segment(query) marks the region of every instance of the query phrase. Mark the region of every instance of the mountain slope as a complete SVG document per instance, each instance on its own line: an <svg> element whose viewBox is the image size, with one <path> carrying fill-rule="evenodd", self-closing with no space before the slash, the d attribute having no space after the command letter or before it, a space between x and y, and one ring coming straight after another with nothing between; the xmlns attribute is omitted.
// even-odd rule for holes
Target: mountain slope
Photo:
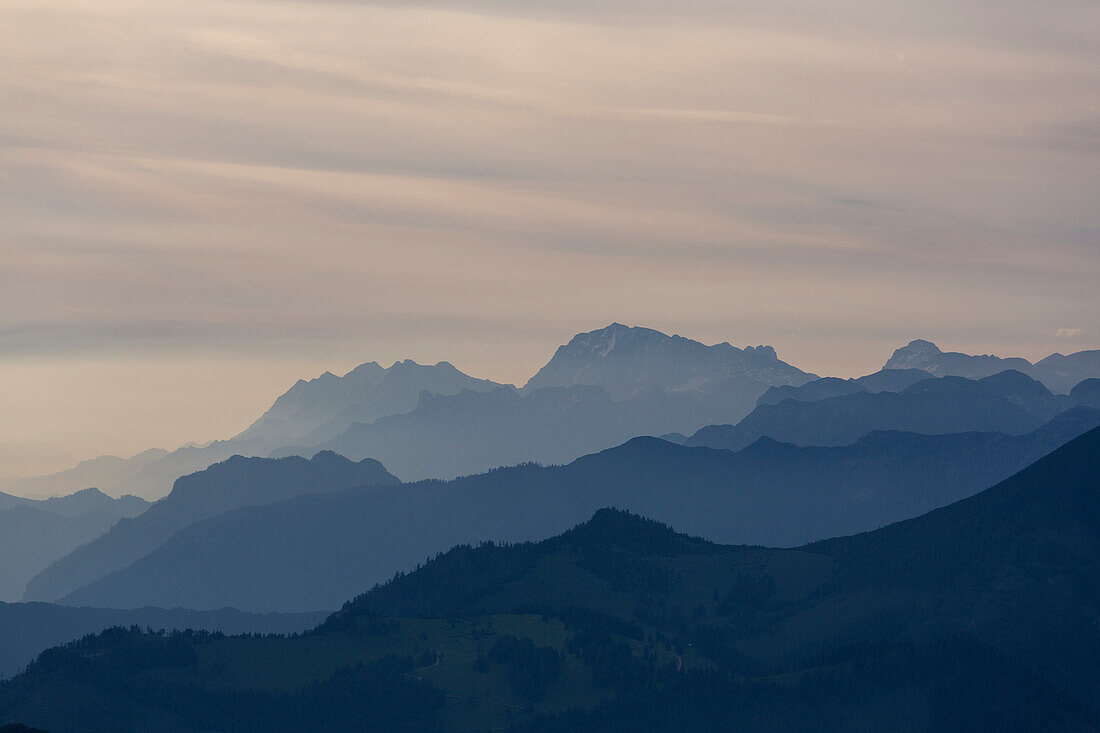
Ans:
<svg viewBox="0 0 1100 733"><path fill-rule="evenodd" d="M149 504L133 496L113 499L94 489L86 489L70 496L36 500L0 494L0 601L17 600L23 593L27 583L34 575L75 548L102 534L121 518L135 516L143 512Z"/></svg>
<svg viewBox="0 0 1100 733"><path fill-rule="evenodd" d="M72 552L41 572L28 583L24 600L54 600L119 568L124 567L152 551L181 529L200 521L240 507L267 504L303 494L336 491L358 486L383 487L399 483L379 462L368 459L355 463L335 454L323 452L308 460L296 457L275 460L269 459L235 457L205 470L179 478L169 496L153 505L143 515L118 523L102 536Z"/></svg>
<svg viewBox="0 0 1100 733"><path fill-rule="evenodd" d="M821 542L805 549L831 556L845 569L834 585L838 592L874 584L906 598L905 611L918 614L930 601L953 615L939 624L910 622L905 632L912 637L943 632L943 623L950 623L1026 662L1062 687L1095 700L1100 692L1100 672L1093 662L1100 643L1100 522L1100 429L1093 429L985 492L913 519L867 534ZM857 619L848 619L846 634L856 634ZM881 621L900 615L903 609L891 609Z"/></svg>
<svg viewBox="0 0 1100 733"><path fill-rule="evenodd" d="M384 730L645 731L720 730L1018 730L1091 731L1100 729L1100 675L1094 662L1100 640L1100 430L1095 428L990 489L948 507L876 531L788 550L717 545L620 511L601 510L581 526L536 544L460 546L356 598L310 634L286 639L215 638L182 634L169 637L117 630L44 654L25 674L0 687L0 718L77 731L156 725L162 730L270 730L375 728ZM423 716L410 717L412 700Z"/></svg>
<svg viewBox="0 0 1100 733"><path fill-rule="evenodd" d="M76 548L102 534L118 521L118 515L96 512L69 517L30 506L18 506L0 512L0 601L14 601L20 598L29 580L37 573Z"/></svg>
<svg viewBox="0 0 1100 733"><path fill-rule="evenodd" d="M717 541L793 545L838 534L858 532L912 516L978 491L1100 423L1099 412L1081 408L1028 435L969 434L934 436L878 432L848 447L808 449L764 440L739 453L682 447L649 437L559 467L519 466L446 482L428 481L375 492L353 490L235 511L189 527L140 560L64 597L65 604L129 607L148 605L211 608L227 605L250 610L305 610L307 603L330 605L449 546L488 539L512 542L545 537L564 530L603 506L616 506L650 516Z"/></svg>
<svg viewBox="0 0 1100 733"><path fill-rule="evenodd" d="M953 377L931 378L917 382L900 392L857 392L810 402L787 400L774 404L762 404L736 425L712 425L701 429L688 440L688 445L738 450L763 437L804 445L845 445L874 430L903 430L929 434L941 434L972 431L989 431L1018 434L1032 430L1068 405L1065 397L1052 395L1043 385L1018 372L1008 371L978 380Z"/></svg>

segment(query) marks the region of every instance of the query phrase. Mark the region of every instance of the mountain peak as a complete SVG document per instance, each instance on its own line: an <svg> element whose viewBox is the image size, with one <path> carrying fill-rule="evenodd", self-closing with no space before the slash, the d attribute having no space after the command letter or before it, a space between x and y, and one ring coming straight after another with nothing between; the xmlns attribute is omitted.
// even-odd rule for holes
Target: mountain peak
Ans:
<svg viewBox="0 0 1100 733"><path fill-rule="evenodd" d="M924 339L913 339L906 346L895 350L894 357L910 355L936 355L944 353L935 343Z"/></svg>
<svg viewBox="0 0 1100 733"><path fill-rule="evenodd" d="M331 450L322 450L314 454L310 461L315 464L322 465L335 466L354 463L345 457Z"/></svg>
<svg viewBox="0 0 1100 733"><path fill-rule="evenodd" d="M666 524L618 508L602 508L595 513L592 518L560 536L560 541L570 544L589 546L612 546L643 554L673 555L712 546L710 542L678 533Z"/></svg>
<svg viewBox="0 0 1100 733"><path fill-rule="evenodd" d="M752 394L741 399L749 404L771 384L805 383L811 376L779 360L773 348L765 345L740 349L725 342L710 346L679 335L669 335L657 330L614 322L601 329L576 335L557 349L552 359L529 380L525 389L532 390L548 387L584 385L601 387L616 400L623 400L656 389L699 398L718 388Z"/></svg>

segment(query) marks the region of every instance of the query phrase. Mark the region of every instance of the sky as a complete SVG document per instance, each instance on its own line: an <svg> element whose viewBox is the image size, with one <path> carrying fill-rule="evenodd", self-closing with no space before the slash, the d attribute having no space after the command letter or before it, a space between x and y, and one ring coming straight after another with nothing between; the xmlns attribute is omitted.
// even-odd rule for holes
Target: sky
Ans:
<svg viewBox="0 0 1100 733"><path fill-rule="evenodd" d="M850 376L876 371L896 347L918 336L959 351L1038 357L1100 347L1100 4L1092 0L932 0L726 1L432 0L395 2L0 0L0 441L48 441L79 457L228 437L242 429L298 378L346 371L362 361L446 360L477 376L522 384L570 335L618 321L738 346L772 344L784 360L819 374Z"/></svg>

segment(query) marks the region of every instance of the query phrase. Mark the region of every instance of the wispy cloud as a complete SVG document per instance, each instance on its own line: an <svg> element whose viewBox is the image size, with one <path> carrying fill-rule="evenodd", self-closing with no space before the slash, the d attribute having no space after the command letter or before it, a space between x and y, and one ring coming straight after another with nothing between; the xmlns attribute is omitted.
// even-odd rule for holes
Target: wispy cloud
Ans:
<svg viewBox="0 0 1100 733"><path fill-rule="evenodd" d="M753 0L738 2L435 0L331 3L259 0L148 3L137 0L8 0L0 35L0 367L39 358L72 365L109 356L137 360L143 350L286 361L288 352L308 352L317 362L409 354L482 366L484 375L520 382L547 355L548 341L613 320L634 320L716 341L775 344L816 372L870 371L902 339L954 325L956 342L987 333L982 347L1039 358L1061 341L1090 334L1049 324L1097 322L1100 149L1095 145L1100 63L1095 4L1006 0L998 3ZM12 389L43 394L52 387L27 369ZM808 332L845 338L846 349L806 340Z"/></svg>

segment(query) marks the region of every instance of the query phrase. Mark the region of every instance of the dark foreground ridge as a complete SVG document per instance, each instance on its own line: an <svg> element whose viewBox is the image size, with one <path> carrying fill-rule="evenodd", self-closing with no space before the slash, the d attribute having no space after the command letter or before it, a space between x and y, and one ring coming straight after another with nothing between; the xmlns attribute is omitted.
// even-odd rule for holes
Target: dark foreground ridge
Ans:
<svg viewBox="0 0 1100 733"><path fill-rule="evenodd" d="M1100 730L1100 673L1095 664L1100 638L1100 429L1093 429L989 490L924 516L863 534L787 550L713 544L628 513L606 509L573 530L536 544L460 546L353 600L311 633L293 637L225 637L207 634L156 634L118 628L45 653L24 674L0 688L0 722L16 721L56 731L161 730L297 730L301 729L599 731L716 730Z"/></svg>

